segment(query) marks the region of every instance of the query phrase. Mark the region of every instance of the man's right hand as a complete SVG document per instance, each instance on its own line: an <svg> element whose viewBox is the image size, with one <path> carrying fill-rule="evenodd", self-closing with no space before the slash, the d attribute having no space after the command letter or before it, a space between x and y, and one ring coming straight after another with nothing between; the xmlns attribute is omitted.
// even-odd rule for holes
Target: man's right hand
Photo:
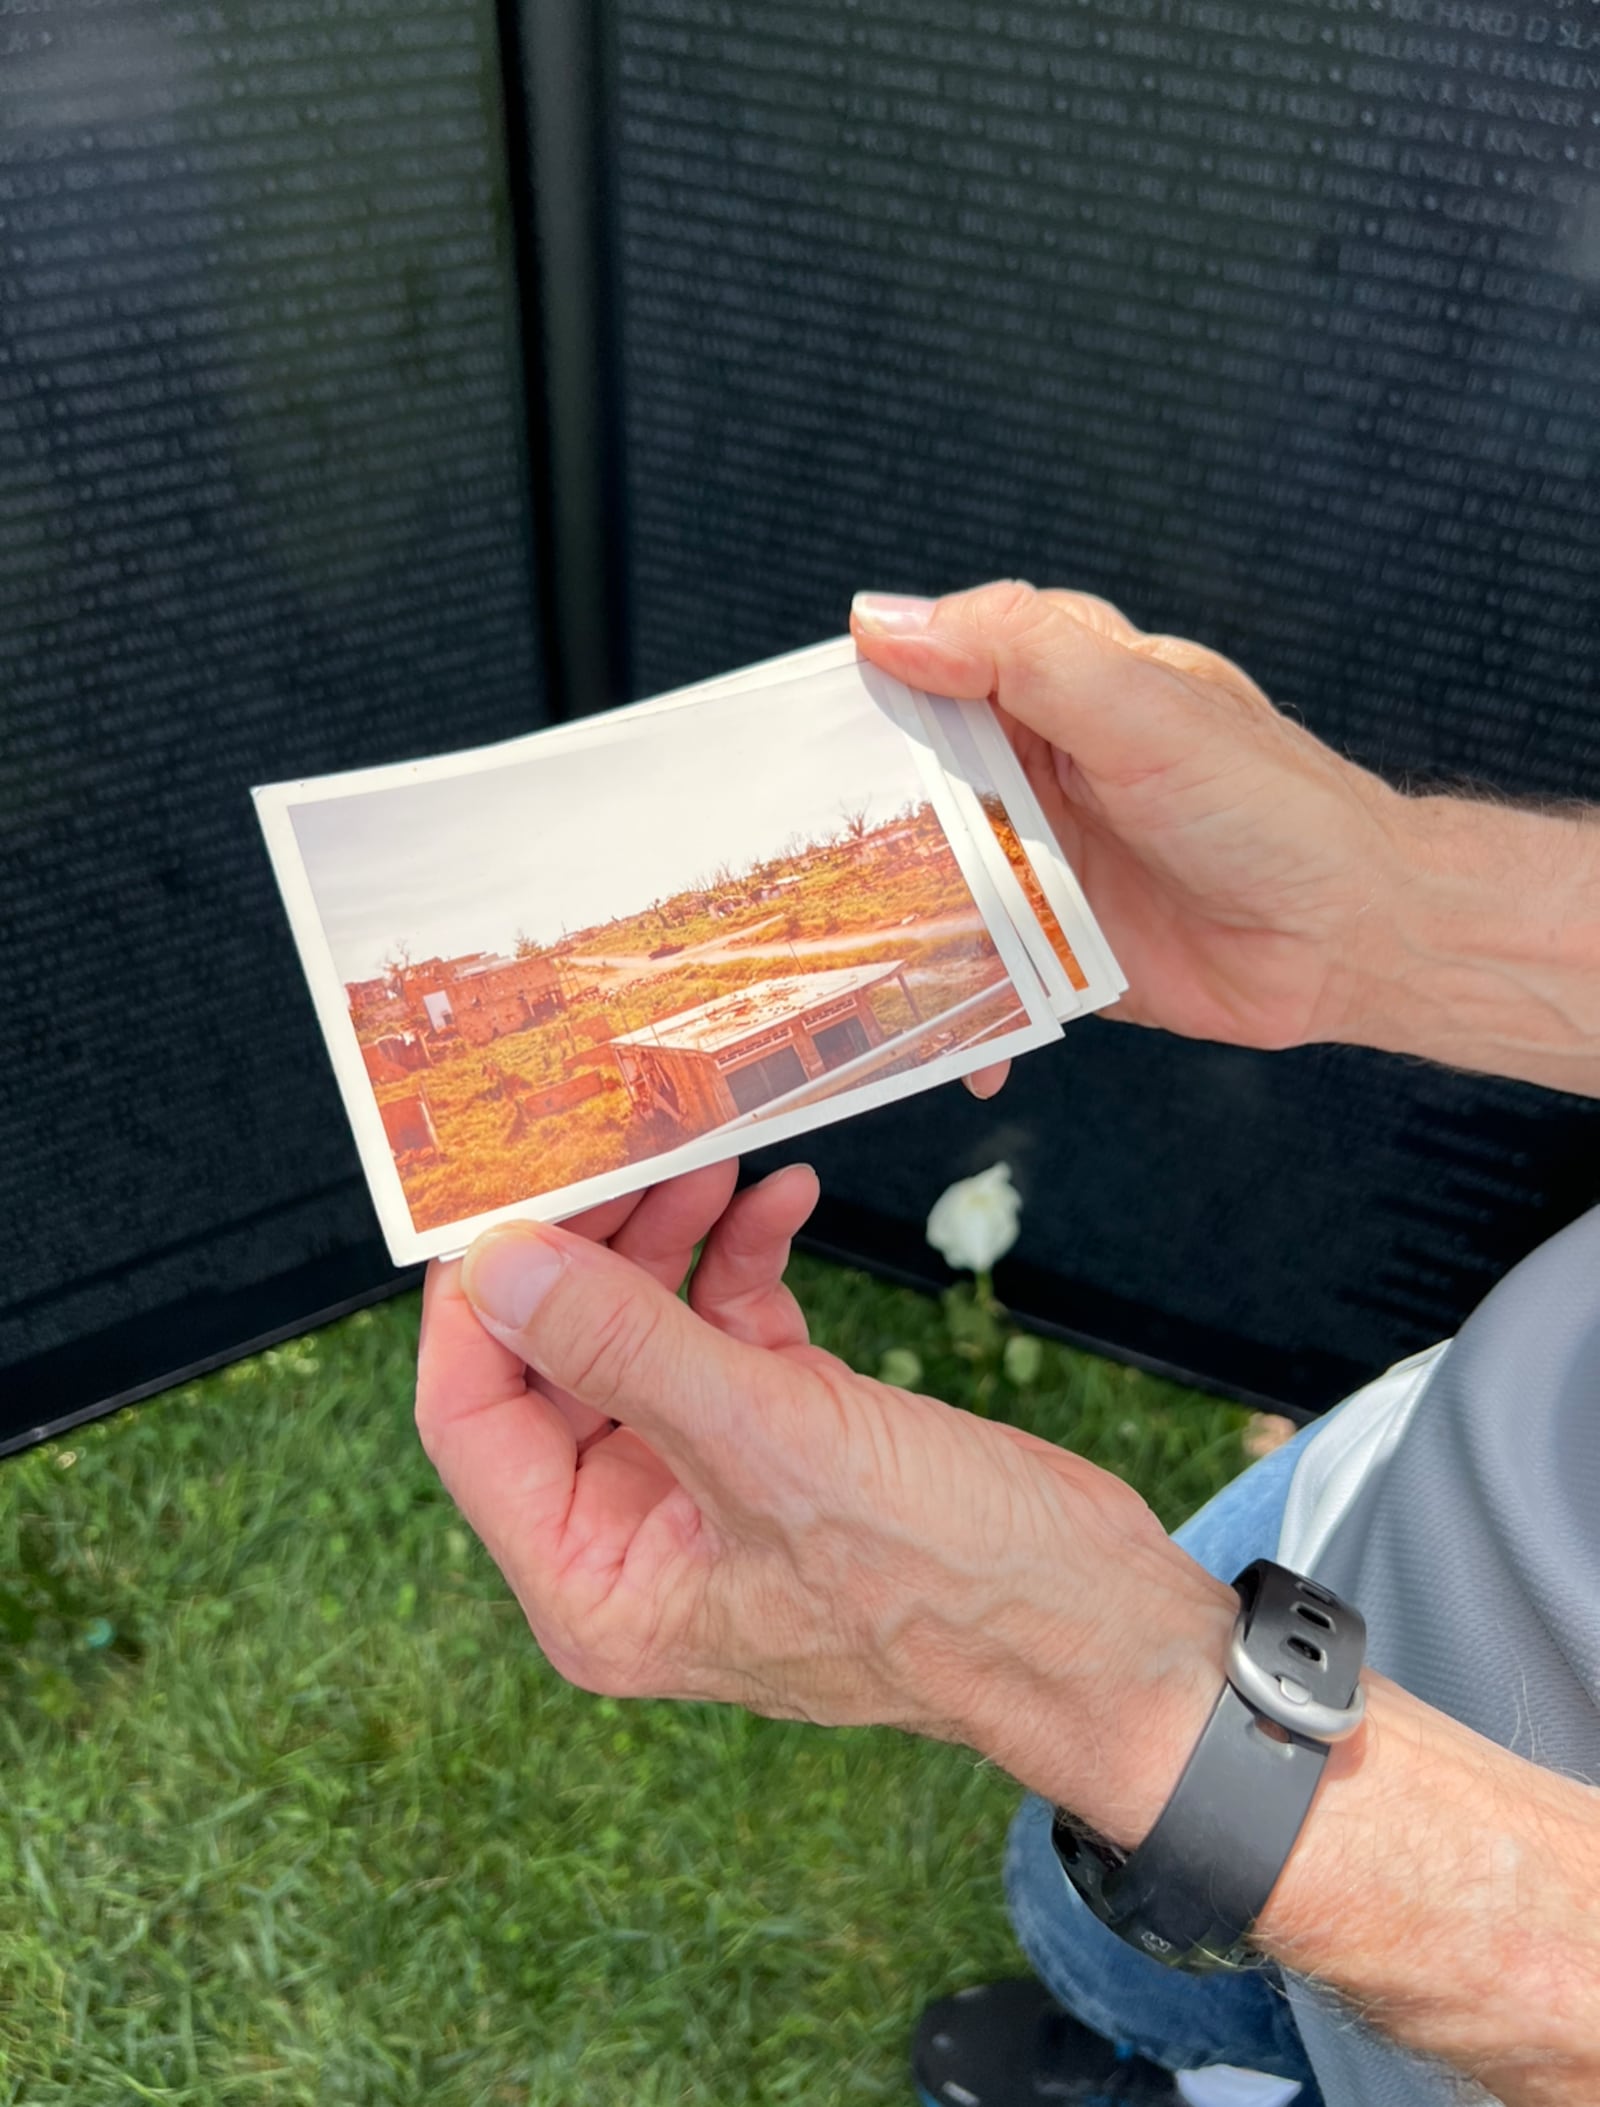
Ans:
<svg viewBox="0 0 1600 2107"><path fill-rule="evenodd" d="M859 594L851 623L861 653L907 684L931 693L995 701L1031 782L1131 984L1115 1014L1181 1034L1265 1048L1365 1036L1359 1009L1390 928L1392 898L1404 881L1405 799L1282 715L1235 665L1198 644L1142 633L1110 605L1089 595L1000 582L930 603Z"/></svg>

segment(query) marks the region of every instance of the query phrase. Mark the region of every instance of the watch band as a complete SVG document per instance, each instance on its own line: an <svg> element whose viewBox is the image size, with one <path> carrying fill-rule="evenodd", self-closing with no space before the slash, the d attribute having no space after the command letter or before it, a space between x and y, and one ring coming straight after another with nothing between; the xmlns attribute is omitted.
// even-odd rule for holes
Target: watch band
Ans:
<svg viewBox="0 0 1600 2107"><path fill-rule="evenodd" d="M1146 1838L1131 1855L1086 1833L1058 1809L1051 1836L1066 1875L1097 1916L1150 1958L1190 1972L1248 1965L1247 1937L1279 1878L1309 1810L1332 1742L1356 1731L1364 1710L1359 1676L1365 1649L1365 1624L1359 1612L1326 1589L1268 1560L1257 1560L1232 1583L1241 1597L1223 1689L1169 1801Z"/></svg>

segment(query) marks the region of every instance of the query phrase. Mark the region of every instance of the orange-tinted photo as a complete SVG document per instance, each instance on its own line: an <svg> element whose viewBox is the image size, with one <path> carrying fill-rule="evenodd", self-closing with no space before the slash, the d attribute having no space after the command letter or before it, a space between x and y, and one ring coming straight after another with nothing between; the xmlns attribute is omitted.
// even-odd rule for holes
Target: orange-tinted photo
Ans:
<svg viewBox="0 0 1600 2107"><path fill-rule="evenodd" d="M712 700L636 721L622 738L528 754L507 764L294 806L293 829L343 987L345 1007L416 1231L431 1230L660 1156L742 1121L798 1110L847 1089L871 1087L1026 1025L1029 1019L904 736L848 676L815 687L803 713Z"/></svg>

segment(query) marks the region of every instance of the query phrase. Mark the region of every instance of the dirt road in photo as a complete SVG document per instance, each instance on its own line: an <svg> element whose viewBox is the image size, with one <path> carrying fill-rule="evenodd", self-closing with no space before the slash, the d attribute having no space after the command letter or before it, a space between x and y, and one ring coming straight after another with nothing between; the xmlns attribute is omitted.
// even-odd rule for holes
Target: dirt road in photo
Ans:
<svg viewBox="0 0 1600 2107"><path fill-rule="evenodd" d="M771 915L744 929L704 941L656 959L641 953L614 954L594 953L568 957L563 964L573 980L595 985L672 971L687 964L760 959L784 960L868 949L882 944L895 933L894 929L794 939L758 944L743 939L783 918ZM923 920L909 918L901 925L921 942L983 931L983 917L975 910Z"/></svg>

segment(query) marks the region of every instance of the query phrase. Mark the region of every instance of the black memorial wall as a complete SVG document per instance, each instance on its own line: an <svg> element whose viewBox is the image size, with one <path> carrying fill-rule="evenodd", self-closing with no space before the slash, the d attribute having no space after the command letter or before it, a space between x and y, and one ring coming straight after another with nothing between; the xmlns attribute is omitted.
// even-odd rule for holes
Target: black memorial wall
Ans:
<svg viewBox="0 0 1600 2107"><path fill-rule="evenodd" d="M1007 574L1092 588L1150 627L1197 636L1235 656L1325 738L1397 780L1469 782L1520 795L1600 797L1600 17L1589 0L805 0L779 7L712 0L612 0L610 131L634 687L651 691L839 628L857 586L928 591ZM1005 1154L1026 1194L1023 1237L1002 1287L1018 1309L1237 1388L1314 1407L1397 1354L1445 1334L1512 1260L1600 1194L1600 1114L1580 1102L1337 1050L1258 1058L1092 1022L1024 1065L997 1104L913 1104L816 1138L828 1240L926 1272L921 1220L945 1179Z"/></svg>
<svg viewBox="0 0 1600 2107"><path fill-rule="evenodd" d="M9 966L0 1017L0 1205L10 1229L0 1315L0 1449L378 1292L390 1281L248 809L250 783L505 735L567 699L590 707L619 653L639 694L837 630L857 585L933 589L1003 572L1079 583L1232 652L1320 732L1394 777L1468 779L1518 794L1600 796L1595 587L1600 550L1600 35L1588 0L1023 0L999 9L942 0L531 0L519 15L431 0L0 0L0 870ZM1445 1330L1515 1256L1597 1195L1595 1111L1537 1093L1330 1050L1259 1060L1091 1022L980 1108L957 1092L816 1138L834 1248L924 1274L923 1213L947 1178L1005 1154L1027 1194L1024 1239L1000 1284L1018 1310L1217 1384L1313 1408L1394 1353Z"/></svg>
<svg viewBox="0 0 1600 2107"><path fill-rule="evenodd" d="M8 940L0 1025L0 1219L7 1225L0 1302L0 1447L387 1288L392 1283L248 802L251 784L501 736L539 721L541 685L522 374L497 27L490 10L441 0L219 0L203 9L120 0L32 0L0 7L0 882Z"/></svg>

